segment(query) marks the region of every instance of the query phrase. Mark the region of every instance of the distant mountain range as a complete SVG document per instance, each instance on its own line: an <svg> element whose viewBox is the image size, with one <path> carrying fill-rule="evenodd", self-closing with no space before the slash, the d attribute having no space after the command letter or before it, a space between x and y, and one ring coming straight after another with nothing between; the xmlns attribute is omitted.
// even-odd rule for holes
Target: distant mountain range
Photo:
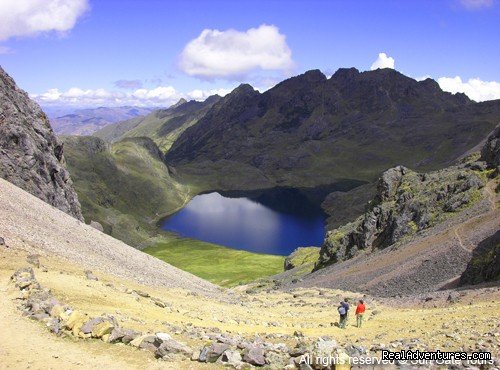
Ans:
<svg viewBox="0 0 500 370"><path fill-rule="evenodd" d="M112 123L127 120L132 118L149 114L155 108L149 108L125 106L123 107L103 107L83 109L77 109L70 113L59 116L57 115L49 114L52 127L57 134L62 135L91 135L96 131ZM58 111L53 112L57 114Z"/></svg>

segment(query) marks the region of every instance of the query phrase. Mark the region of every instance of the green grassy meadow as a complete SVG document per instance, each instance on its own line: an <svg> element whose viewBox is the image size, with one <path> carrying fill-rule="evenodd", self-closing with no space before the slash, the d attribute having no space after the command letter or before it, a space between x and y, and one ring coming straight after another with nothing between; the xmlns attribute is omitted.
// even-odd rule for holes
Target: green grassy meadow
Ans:
<svg viewBox="0 0 500 370"><path fill-rule="evenodd" d="M142 249L147 253L177 267L221 286L230 287L279 273L283 271L284 257L280 256L253 253L229 248L192 239L174 237L158 242L153 246Z"/></svg>

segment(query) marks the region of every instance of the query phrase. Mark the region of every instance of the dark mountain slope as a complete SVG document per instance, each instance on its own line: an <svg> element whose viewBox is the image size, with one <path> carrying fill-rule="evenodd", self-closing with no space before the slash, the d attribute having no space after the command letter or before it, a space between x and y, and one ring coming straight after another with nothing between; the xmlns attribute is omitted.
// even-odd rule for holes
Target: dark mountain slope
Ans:
<svg viewBox="0 0 500 370"><path fill-rule="evenodd" d="M0 176L10 182L55 207L71 215L79 220L83 220L79 202L69 174L65 167L65 160L63 154L63 147L54 134L47 117L38 104L31 100L25 92L17 87L13 79L0 67Z"/></svg>
<svg viewBox="0 0 500 370"><path fill-rule="evenodd" d="M442 91L436 82L429 79L419 82L390 69L362 72L352 69L339 69L329 80L317 69L286 80L261 95L249 85L242 85L215 104L199 122L186 130L176 141L167 155L167 161L174 166L188 179L195 182L203 178L209 187L221 188L283 185L294 186L315 186L345 179L373 181L387 168L400 164L419 170L432 170L444 167L480 141L500 120L500 101L474 103L462 94L453 95Z"/></svg>

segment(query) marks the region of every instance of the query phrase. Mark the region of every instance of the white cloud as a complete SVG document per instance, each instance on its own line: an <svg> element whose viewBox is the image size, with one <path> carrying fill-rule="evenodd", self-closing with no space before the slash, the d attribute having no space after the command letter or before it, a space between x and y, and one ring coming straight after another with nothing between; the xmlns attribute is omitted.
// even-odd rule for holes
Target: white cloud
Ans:
<svg viewBox="0 0 500 370"><path fill-rule="evenodd" d="M88 0L0 0L0 41L17 36L34 36L40 33L53 31L60 32L68 31L74 27L79 17L86 12L89 7Z"/></svg>
<svg viewBox="0 0 500 370"><path fill-rule="evenodd" d="M454 93L460 92L465 94L471 99L479 102L489 100L500 99L500 82L492 81L484 81L478 78L471 78L466 82L462 81L461 77L457 76L455 77L442 77L437 80L442 90Z"/></svg>
<svg viewBox="0 0 500 370"><path fill-rule="evenodd" d="M216 94L220 96L224 96L231 92L233 90L231 89L219 88L221 89L214 89L206 90L196 89L191 91L186 94L189 98L200 101L204 100L210 96L214 95Z"/></svg>
<svg viewBox="0 0 500 370"><path fill-rule="evenodd" d="M483 8L491 7L494 4L493 0L460 0L460 4L467 9L471 10L475 10Z"/></svg>
<svg viewBox="0 0 500 370"><path fill-rule="evenodd" d="M285 35L281 34L276 26L263 24L257 28L252 28L244 32L237 31L232 29L223 31L208 29L203 30L199 36L188 43L180 55L179 68L189 75L204 78L232 77L244 75L256 69L267 70L290 70L294 65L290 49L287 44Z"/></svg>
<svg viewBox="0 0 500 370"><path fill-rule="evenodd" d="M208 97L215 94L223 96L229 93L231 89L224 89L194 90L187 93L181 93L171 86L160 86L152 89L147 89L143 88L128 92L118 91L110 91L103 89L88 89L86 90L76 87L71 88L66 91L61 91L56 88L48 90L41 94L33 94L32 97L43 106L65 106L84 107L107 106L122 106L126 105L135 106L145 106L152 107L154 106L167 107L177 102L181 97L190 100L204 100Z"/></svg>
<svg viewBox="0 0 500 370"><path fill-rule="evenodd" d="M387 56L386 53L379 53L377 58L373 63L371 66L371 70L373 70L381 68L389 68L394 69L395 64L395 60L391 57Z"/></svg>

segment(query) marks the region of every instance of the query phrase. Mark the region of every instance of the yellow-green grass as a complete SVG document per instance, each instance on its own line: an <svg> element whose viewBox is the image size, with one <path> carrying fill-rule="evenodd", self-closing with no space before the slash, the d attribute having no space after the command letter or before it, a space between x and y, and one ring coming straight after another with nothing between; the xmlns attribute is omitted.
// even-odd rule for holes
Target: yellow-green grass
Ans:
<svg viewBox="0 0 500 370"><path fill-rule="evenodd" d="M151 247L147 247L143 251L179 268L219 285L229 287L277 274L283 271L284 257L280 256L254 253L229 248L197 240L177 237L173 237L157 243Z"/></svg>

